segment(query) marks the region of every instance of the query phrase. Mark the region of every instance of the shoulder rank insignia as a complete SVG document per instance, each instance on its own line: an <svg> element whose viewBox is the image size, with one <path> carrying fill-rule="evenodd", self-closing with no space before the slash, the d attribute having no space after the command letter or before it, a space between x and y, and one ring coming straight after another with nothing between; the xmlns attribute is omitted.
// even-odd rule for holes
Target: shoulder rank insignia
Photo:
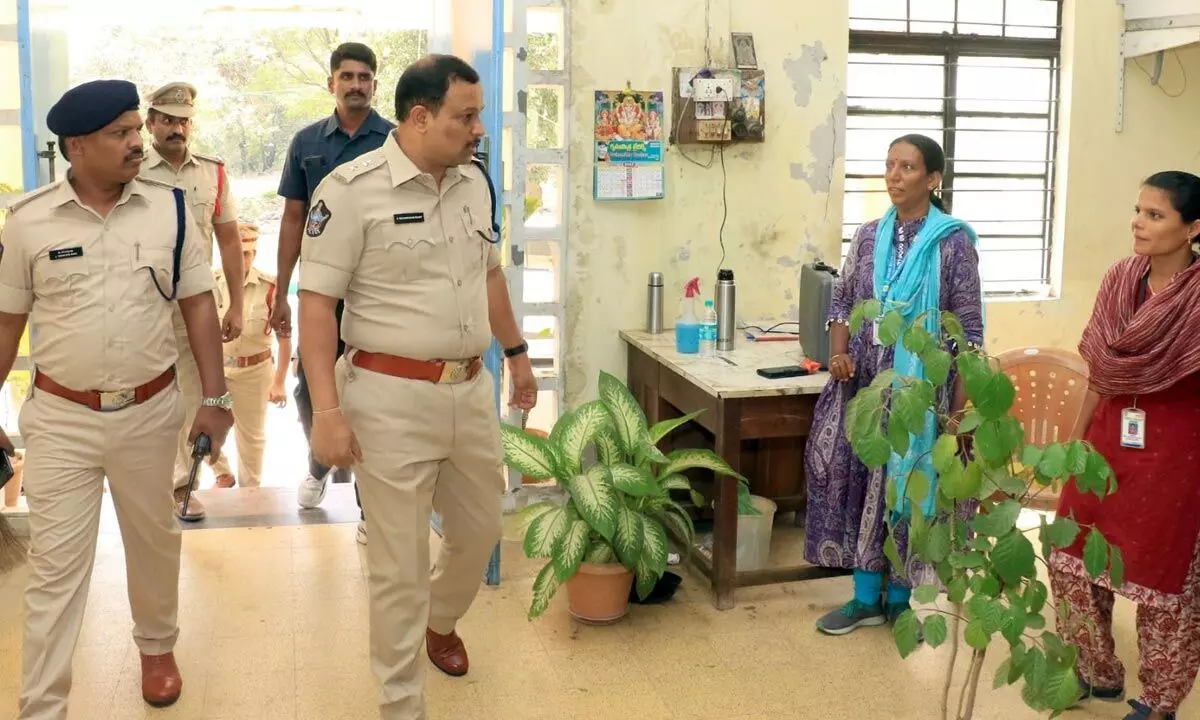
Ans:
<svg viewBox="0 0 1200 720"><path fill-rule="evenodd" d="M193 157L220 165L225 165L224 161L220 158L215 156L208 155L192 152Z"/></svg>
<svg viewBox="0 0 1200 720"><path fill-rule="evenodd" d="M45 194L58 187L63 181L58 181L43 186L29 192L20 197L15 200L5 208L0 205L0 209L6 209L10 214L15 212L35 199Z"/></svg>
<svg viewBox="0 0 1200 720"><path fill-rule="evenodd" d="M332 176L343 183L348 184L368 171L383 165L385 160L381 150L374 150L363 155L356 159L341 165L334 169Z"/></svg>
<svg viewBox="0 0 1200 720"><path fill-rule="evenodd" d="M324 231L328 222L331 218L332 214L322 198L310 210L307 220L306 227L306 235L309 237L319 237Z"/></svg>

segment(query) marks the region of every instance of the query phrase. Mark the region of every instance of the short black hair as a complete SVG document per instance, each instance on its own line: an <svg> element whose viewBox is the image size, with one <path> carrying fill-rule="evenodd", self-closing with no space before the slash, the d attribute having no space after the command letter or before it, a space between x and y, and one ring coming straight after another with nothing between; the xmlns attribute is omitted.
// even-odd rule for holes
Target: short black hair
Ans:
<svg viewBox="0 0 1200 720"><path fill-rule="evenodd" d="M1153 174L1144 181L1145 186L1153 187L1163 191L1168 195L1175 210L1180 213L1182 220L1186 223L1190 224L1200 219L1200 177L1184 171L1164 171Z"/></svg>
<svg viewBox="0 0 1200 720"><path fill-rule="evenodd" d="M395 93L395 107L396 119L400 122L404 122L414 107L420 105L425 107L436 114L443 103L453 81L457 80L477 85L480 81L479 73L465 61L455 56L450 55L432 54L415 62L406 69L398 80Z"/></svg>
<svg viewBox="0 0 1200 720"><path fill-rule="evenodd" d="M370 69L373 74L377 73L377 59L375 54L367 45L356 42L341 43L330 55L330 75L336 75L342 63L347 60L362 62Z"/></svg>

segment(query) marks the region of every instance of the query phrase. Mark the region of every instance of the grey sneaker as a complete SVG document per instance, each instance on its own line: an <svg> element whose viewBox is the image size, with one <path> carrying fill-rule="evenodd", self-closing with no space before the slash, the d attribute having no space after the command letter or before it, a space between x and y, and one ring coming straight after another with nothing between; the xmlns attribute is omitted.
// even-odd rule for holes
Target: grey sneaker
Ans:
<svg viewBox="0 0 1200 720"><path fill-rule="evenodd" d="M880 603L870 605L862 603L856 600L852 600L841 608L828 613L817 621L816 625L818 630L823 633L837 636L847 634L861 627L884 625L888 620Z"/></svg>

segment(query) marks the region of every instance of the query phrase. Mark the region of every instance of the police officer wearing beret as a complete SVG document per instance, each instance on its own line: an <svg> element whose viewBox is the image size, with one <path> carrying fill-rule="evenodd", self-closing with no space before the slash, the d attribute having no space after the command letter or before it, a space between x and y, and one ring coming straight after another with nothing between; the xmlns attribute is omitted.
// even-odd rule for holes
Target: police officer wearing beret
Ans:
<svg viewBox="0 0 1200 720"><path fill-rule="evenodd" d="M468 651L454 628L473 602L501 530L501 499L505 484L492 379L480 360L494 336L505 350L512 389L511 406L529 410L536 403L537 385L512 307L493 232L491 199L486 177L471 159L483 131L480 76L456 56L434 55L412 64L401 76L394 96L399 127L382 147L336 169L315 191L301 250L300 341L313 404L312 450L323 464L354 468L371 534L367 549L370 591L371 664L383 687L383 720L424 720L424 665L418 658L423 644L435 667L457 677L468 672ZM428 521L435 507L442 520L443 540L431 574ZM345 355L339 359L335 307L343 297Z"/></svg>
<svg viewBox="0 0 1200 720"><path fill-rule="evenodd" d="M214 234L220 254L222 268L229 277L242 277L242 250L237 228L237 212L223 161L217 158L192 152L189 143L195 109L196 87L184 82L171 82L149 93L146 125L154 139L140 170L140 177L156 180L183 189L205 247L205 257L211 260ZM188 434L192 419L201 402L201 386L195 358L188 348L186 328L181 314L177 310L172 320L180 355L177 365L185 417L180 425L174 473L176 513L183 520L193 522L205 518L205 508L198 498L192 497L184 516L183 503L189 479L190 449ZM243 315L242 289L236 282L230 290L223 321L223 340L230 343L242 333Z"/></svg>
<svg viewBox="0 0 1200 720"><path fill-rule="evenodd" d="M83 620L97 540L105 477L112 495L124 543L134 640L140 652L143 698L153 706L168 706L179 698L183 683L172 652L176 641L181 536L173 512L170 476L182 414L175 368L177 351L170 318L178 303L199 368L205 397L189 436L207 435L218 453L232 421L221 363L221 331L212 292L213 275L189 208L173 187L137 177L143 154L138 92L131 82L110 80L85 83L68 91L50 110L47 121L71 167L66 179L36 190L14 203L0 241L0 377L8 376L28 317L31 327L34 382L17 421L26 446L24 486L29 508L29 577L24 606L23 673L18 716L23 720L66 719L73 653ZM2 447L12 446L1 430Z"/></svg>

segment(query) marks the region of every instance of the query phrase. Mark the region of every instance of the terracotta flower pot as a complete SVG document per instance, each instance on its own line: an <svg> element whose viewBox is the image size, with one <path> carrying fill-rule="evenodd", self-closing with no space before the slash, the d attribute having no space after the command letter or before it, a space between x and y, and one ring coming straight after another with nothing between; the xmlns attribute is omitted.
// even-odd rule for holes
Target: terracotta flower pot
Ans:
<svg viewBox="0 0 1200 720"><path fill-rule="evenodd" d="M583 562L576 574L566 582L570 614L578 621L588 624L604 625L619 621L628 611L630 592L635 575L621 564L597 565Z"/></svg>
<svg viewBox="0 0 1200 720"><path fill-rule="evenodd" d="M540 437L544 439L548 437L548 433L540 429L528 428L525 430L528 434ZM523 474L522 475L521 480L523 485L539 484L544 481L537 480Z"/></svg>

